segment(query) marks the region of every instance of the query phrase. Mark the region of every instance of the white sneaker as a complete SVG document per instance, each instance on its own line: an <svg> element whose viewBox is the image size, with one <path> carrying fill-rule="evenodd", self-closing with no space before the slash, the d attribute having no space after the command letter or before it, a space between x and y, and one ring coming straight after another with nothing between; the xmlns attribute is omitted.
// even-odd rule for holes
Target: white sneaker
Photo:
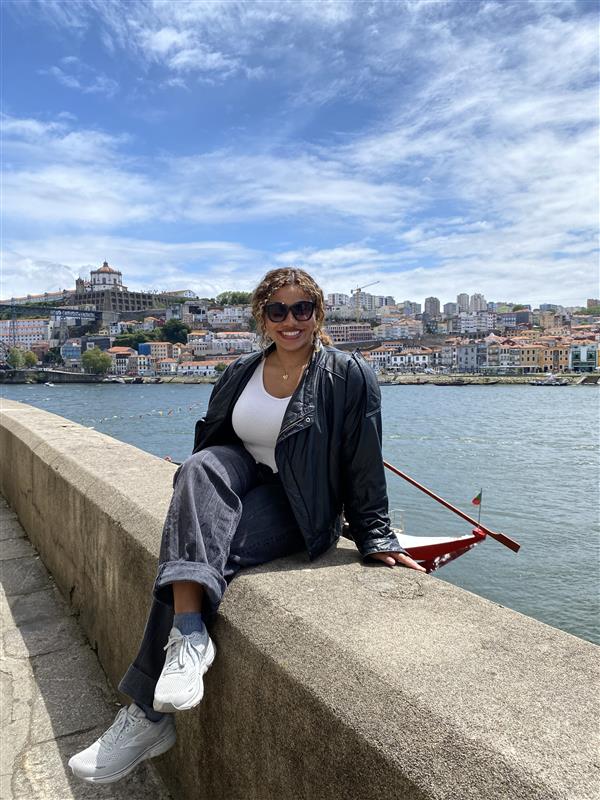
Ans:
<svg viewBox="0 0 600 800"><path fill-rule="evenodd" d="M75 776L89 783L111 783L121 779L128 774L143 760L157 756L167 751L175 744L176 736L174 721L172 716L166 716L158 722L151 722L135 703L120 710L111 726L99 739L86 749L71 757L68 764Z"/></svg>
<svg viewBox="0 0 600 800"><path fill-rule="evenodd" d="M189 635L183 635L178 628L172 627L166 649L167 653L164 666L155 689L153 706L155 710L166 713L190 709L199 704L203 696L203 676L214 660L216 652L215 647L205 627L202 632L195 632Z"/></svg>

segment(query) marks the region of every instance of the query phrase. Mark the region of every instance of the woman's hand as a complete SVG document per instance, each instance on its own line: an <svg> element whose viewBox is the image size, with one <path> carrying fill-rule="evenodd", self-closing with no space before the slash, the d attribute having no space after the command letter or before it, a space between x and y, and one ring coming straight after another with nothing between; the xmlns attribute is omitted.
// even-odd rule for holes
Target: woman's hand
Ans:
<svg viewBox="0 0 600 800"><path fill-rule="evenodd" d="M391 551L393 552L382 552L369 554L369 557L378 560L391 567L395 566L397 563L408 568L423 572L427 572L425 568L419 564L409 556L401 553Z"/></svg>

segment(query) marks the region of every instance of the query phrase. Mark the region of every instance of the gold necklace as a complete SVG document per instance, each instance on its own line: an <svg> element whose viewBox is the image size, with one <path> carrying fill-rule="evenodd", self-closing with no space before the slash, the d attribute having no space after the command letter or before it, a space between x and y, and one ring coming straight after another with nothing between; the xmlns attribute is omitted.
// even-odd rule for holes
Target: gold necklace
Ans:
<svg viewBox="0 0 600 800"><path fill-rule="evenodd" d="M284 371L281 377L285 381L286 381L290 378L287 368L284 368ZM312 356L312 350L308 361L300 367L301 370L307 368L309 363L310 363L310 359Z"/></svg>
<svg viewBox="0 0 600 800"><path fill-rule="evenodd" d="M281 376L284 381L287 381L289 378L289 374L287 370L287 368L282 375L283 376ZM306 364L302 365L301 366L301 370L306 368L308 365L308 361Z"/></svg>

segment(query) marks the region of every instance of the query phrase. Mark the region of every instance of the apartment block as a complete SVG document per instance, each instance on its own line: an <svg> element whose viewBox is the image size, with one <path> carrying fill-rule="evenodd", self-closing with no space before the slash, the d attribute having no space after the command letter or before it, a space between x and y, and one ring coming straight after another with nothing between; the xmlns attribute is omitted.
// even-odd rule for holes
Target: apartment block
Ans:
<svg viewBox="0 0 600 800"><path fill-rule="evenodd" d="M375 339L371 326L365 323L347 323L343 324L328 324L324 330L332 339L334 343L371 341Z"/></svg>
<svg viewBox="0 0 600 800"><path fill-rule="evenodd" d="M173 344L169 342L148 342L144 344L149 345L150 354L155 360L159 361L162 359L173 357Z"/></svg>
<svg viewBox="0 0 600 800"><path fill-rule="evenodd" d="M15 346L25 350L30 349L33 344L50 341L50 319L16 319L14 320L0 320L0 343L10 347Z"/></svg>

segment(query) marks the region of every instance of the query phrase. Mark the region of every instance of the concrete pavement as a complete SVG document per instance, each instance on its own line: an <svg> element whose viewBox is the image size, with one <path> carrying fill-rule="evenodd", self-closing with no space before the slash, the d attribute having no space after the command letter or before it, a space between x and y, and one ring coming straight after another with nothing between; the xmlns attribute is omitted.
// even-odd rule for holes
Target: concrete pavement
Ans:
<svg viewBox="0 0 600 800"><path fill-rule="evenodd" d="M0 715L0 800L83 800L87 798L110 798L114 800L169 800L169 796L151 763L146 762L123 781L109 786L88 785L75 779L66 765L70 755L91 743L109 726L119 707L116 695L110 687L95 655L80 629L74 614L62 598L36 552L27 539L14 513L0 496L0 612L1 622L0 653L1 706Z"/></svg>

